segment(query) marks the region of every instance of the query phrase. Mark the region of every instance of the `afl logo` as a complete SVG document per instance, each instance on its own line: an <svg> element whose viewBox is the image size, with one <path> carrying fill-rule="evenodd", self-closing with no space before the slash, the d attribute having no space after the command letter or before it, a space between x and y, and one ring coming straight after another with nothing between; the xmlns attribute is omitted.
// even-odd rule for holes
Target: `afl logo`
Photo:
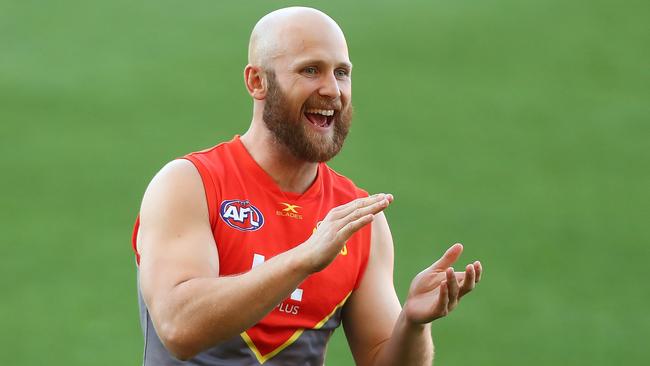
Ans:
<svg viewBox="0 0 650 366"><path fill-rule="evenodd" d="M221 203L220 210L220 215L223 221L232 228L242 231L255 231L261 228L264 223L264 218L260 210L254 206L247 200L226 200Z"/></svg>

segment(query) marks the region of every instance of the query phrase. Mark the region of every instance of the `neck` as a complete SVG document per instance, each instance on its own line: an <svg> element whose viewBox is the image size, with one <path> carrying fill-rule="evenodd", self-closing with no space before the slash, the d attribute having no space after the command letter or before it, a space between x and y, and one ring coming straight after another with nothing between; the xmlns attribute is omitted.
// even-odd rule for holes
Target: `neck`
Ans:
<svg viewBox="0 0 650 366"><path fill-rule="evenodd" d="M256 162L276 183L282 191L302 194L309 188L316 178L318 171L318 163L308 162L298 159L291 154L287 149L276 142L262 120L256 121L255 117L249 129L245 134L241 136L241 141L249 153Z"/></svg>

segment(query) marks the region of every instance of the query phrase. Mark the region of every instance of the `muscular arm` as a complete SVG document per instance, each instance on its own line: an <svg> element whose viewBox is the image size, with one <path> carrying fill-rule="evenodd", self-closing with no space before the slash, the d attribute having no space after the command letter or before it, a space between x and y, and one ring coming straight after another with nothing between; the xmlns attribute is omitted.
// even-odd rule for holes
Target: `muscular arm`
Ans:
<svg viewBox="0 0 650 366"><path fill-rule="evenodd" d="M188 160L177 160L167 165L153 180L145 193L140 214L140 227L137 242L141 260L139 272L141 291L157 332L164 344L172 354L181 359L189 359L201 351L238 334L258 322L310 274L322 269L331 262L349 236L373 220L373 215L385 208L390 203L386 196L377 195L333 209L309 240L293 249L271 259L243 274L218 278L219 270L218 254L209 222L207 205L201 179L196 169Z"/></svg>
<svg viewBox="0 0 650 366"><path fill-rule="evenodd" d="M459 257L463 247L459 244L452 246L438 261L415 277L410 287L408 298L402 310L393 285L393 244L391 234L385 216L380 212L372 224L372 246L368 266L360 287L351 298L344 311L344 328L357 365L431 365L433 358L433 343L431 337L431 321L444 316L455 307L460 297L472 290L480 275L482 269L479 262L467 266L465 272L455 272L450 267Z"/></svg>

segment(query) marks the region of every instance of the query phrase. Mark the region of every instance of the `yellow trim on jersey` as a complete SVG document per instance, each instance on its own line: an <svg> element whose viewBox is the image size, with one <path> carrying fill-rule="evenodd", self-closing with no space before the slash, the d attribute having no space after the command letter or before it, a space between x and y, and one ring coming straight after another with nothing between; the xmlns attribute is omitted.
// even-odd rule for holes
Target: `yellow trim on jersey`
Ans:
<svg viewBox="0 0 650 366"><path fill-rule="evenodd" d="M265 355L262 355L254 344L252 340L246 332L241 333L241 336L254 354L259 362L263 364L271 358L273 357L297 340L304 331L304 329L299 329L286 341L280 346L271 352Z"/></svg>
<svg viewBox="0 0 650 366"><path fill-rule="evenodd" d="M240 335L256 357L260 364L263 364L270 359L289 346L293 343L301 336L305 329L305 328L296 330L290 338L277 348L271 352L265 355L262 355L255 345L252 340L244 330ZM335 313L339 308L343 306L351 294L353 292L349 292L346 296L333 310L333 311L324 318L311 329L318 329L322 328L325 324Z"/></svg>
<svg viewBox="0 0 650 366"><path fill-rule="evenodd" d="M342 307L347 300L351 294L353 292L349 292L345 297L333 310L333 311L318 323L315 325L313 329L320 329L334 314L340 307Z"/></svg>

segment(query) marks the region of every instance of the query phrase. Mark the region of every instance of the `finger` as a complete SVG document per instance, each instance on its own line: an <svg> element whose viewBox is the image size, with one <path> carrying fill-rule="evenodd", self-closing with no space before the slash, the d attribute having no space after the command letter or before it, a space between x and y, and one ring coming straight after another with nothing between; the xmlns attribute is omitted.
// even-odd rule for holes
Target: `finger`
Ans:
<svg viewBox="0 0 650 366"><path fill-rule="evenodd" d="M437 303L434 309L434 317L439 318L445 316L448 312L447 308L448 308L449 299L448 295L449 291L448 290L447 281L443 281L440 286L440 289Z"/></svg>
<svg viewBox="0 0 650 366"><path fill-rule="evenodd" d="M449 311L453 310L456 306L458 301L459 291L459 285L456 279L453 268L449 268L446 272L446 277L447 277L446 281L448 285L448 294L449 300L448 307Z"/></svg>
<svg viewBox="0 0 650 366"><path fill-rule="evenodd" d="M337 234L337 241L340 241L342 243L348 240L353 234L366 225L373 221L375 215L368 214L348 223L339 230Z"/></svg>
<svg viewBox="0 0 650 366"><path fill-rule="evenodd" d="M356 199L345 204L335 208L330 211L331 219L335 220L348 215L354 211L354 210L363 208L381 201L386 198L386 194L381 193L370 196Z"/></svg>
<svg viewBox="0 0 650 366"><path fill-rule="evenodd" d="M374 203L380 201L385 198L386 194L382 193L378 193L370 196L358 198L335 208L331 211L335 211L338 217L347 215L354 210L358 208L361 208Z"/></svg>
<svg viewBox="0 0 650 366"><path fill-rule="evenodd" d="M455 272L455 276L458 282L461 283L465 279L466 273L464 272Z"/></svg>
<svg viewBox="0 0 650 366"><path fill-rule="evenodd" d="M475 271L474 266L470 264L466 266L465 276L465 280L463 281L460 289L459 298L463 296L467 293L471 291L475 286Z"/></svg>
<svg viewBox="0 0 650 366"><path fill-rule="evenodd" d="M430 268L440 271L445 270L451 266L459 257L463 251L463 247L461 243L456 243L447 250L440 259L433 264Z"/></svg>
<svg viewBox="0 0 650 366"><path fill-rule="evenodd" d="M473 265L476 275L475 281L477 284L480 280L483 272L482 263L481 265L480 261L475 261Z"/></svg>
<svg viewBox="0 0 650 366"><path fill-rule="evenodd" d="M367 206L358 208L351 212L347 215L336 220L333 224L335 228L339 228L344 226L350 222L358 219L364 216L369 215L373 215L377 214L387 208L390 203L388 199L384 199Z"/></svg>

